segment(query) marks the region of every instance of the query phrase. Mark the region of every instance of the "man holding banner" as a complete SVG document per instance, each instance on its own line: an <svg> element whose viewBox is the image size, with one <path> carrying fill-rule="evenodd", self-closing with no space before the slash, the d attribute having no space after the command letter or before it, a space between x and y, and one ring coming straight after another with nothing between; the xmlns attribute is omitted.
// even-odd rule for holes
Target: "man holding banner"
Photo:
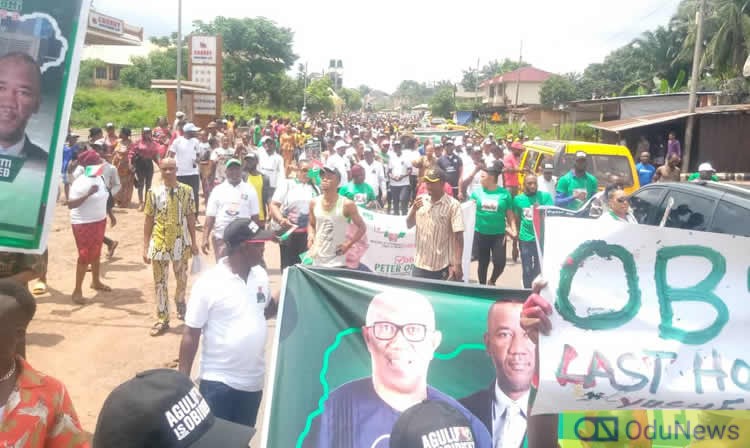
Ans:
<svg viewBox="0 0 750 448"><path fill-rule="evenodd" d="M427 187L428 194L418 196L411 208L407 220L407 227L412 228L416 226L416 252L413 275L417 277L439 280L444 279L458 281L463 280L462 264L464 223L460 203L455 199L445 194L443 188L445 181L445 173L438 168L432 168L427 170L424 176L424 182Z"/></svg>
<svg viewBox="0 0 750 448"><path fill-rule="evenodd" d="M426 400L437 400L447 402L469 419L478 448L488 448L492 446L489 434L482 422L454 399L427 384L428 369L442 338L441 332L436 329L435 313L431 303L420 294L403 290L396 292L388 291L376 295L369 304L362 333L371 358L372 376L344 384L331 393L325 404L324 412L315 423L314 431L304 445L311 448L388 448L391 429L403 411Z"/></svg>

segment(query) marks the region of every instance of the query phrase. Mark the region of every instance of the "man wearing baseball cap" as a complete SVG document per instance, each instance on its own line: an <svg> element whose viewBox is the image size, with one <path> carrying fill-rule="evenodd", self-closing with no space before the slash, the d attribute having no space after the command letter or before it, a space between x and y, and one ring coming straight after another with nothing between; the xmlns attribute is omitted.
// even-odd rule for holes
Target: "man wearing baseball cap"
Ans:
<svg viewBox="0 0 750 448"><path fill-rule="evenodd" d="M200 153L200 143L197 138L197 134L201 129L196 126L192 123L186 123L183 128L184 135L179 136L174 141L168 151L168 157L173 157L177 162L177 181L190 186L193 190L196 213L196 219L199 213L199 192L200 180L198 164Z"/></svg>
<svg viewBox="0 0 750 448"><path fill-rule="evenodd" d="M595 176L587 172L587 162L588 158L586 153L582 151L578 151L575 155L574 169L570 171L559 179L556 192L555 205L557 205L572 210L577 210L598 191L598 182Z"/></svg>
<svg viewBox="0 0 750 448"><path fill-rule="evenodd" d="M206 209L206 220L202 248L204 254L208 255L210 246L208 238L212 238L215 260L221 258L224 251L225 244L222 237L228 224L239 218L250 218L260 225L259 218L260 208L256 191L249 183L243 182L242 173L242 163L237 159L232 158L226 161L226 180L214 188L209 197Z"/></svg>
<svg viewBox="0 0 750 448"><path fill-rule="evenodd" d="M224 231L223 240L226 246L225 257L219 260L215 266L202 274L193 286L185 318L185 323L179 355L179 371L189 376L202 337L200 376L200 391L217 417L239 424L254 426L261 400L265 371L265 347L267 331L266 319L276 314L277 302L271 296L268 274L261 265L266 241L272 241L273 234L260 228L255 221L248 218L240 218L231 222Z"/></svg>
<svg viewBox="0 0 750 448"><path fill-rule="evenodd" d="M247 448L255 432L255 428L230 422L216 416L206 399L199 392L188 376L170 369L155 369L142 372L113 390L105 401L99 416L93 439L93 446L97 448L124 448L149 447L172 448L199 448L206 447Z"/></svg>
<svg viewBox="0 0 750 448"><path fill-rule="evenodd" d="M704 162L699 165L698 172L691 174L688 178L688 182L699 181L710 181L719 182L719 178L715 174L716 172L710 163Z"/></svg>
<svg viewBox="0 0 750 448"><path fill-rule="evenodd" d="M544 162L542 165L542 176L538 178L538 190L550 194L554 198L556 194L557 177L554 174L554 165L549 162Z"/></svg>

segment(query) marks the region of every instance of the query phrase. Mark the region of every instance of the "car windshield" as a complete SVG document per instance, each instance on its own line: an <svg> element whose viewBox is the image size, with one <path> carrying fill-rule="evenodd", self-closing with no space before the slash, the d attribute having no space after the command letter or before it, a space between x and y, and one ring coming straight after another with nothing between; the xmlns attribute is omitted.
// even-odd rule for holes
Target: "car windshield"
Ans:
<svg viewBox="0 0 750 448"><path fill-rule="evenodd" d="M605 186L610 183L613 176L618 176L622 181L623 186L628 187L633 186L634 182L629 161L625 156L588 154L587 171L594 175L597 179L600 186ZM558 176L564 175L573 168L575 160L575 154L565 154L558 163Z"/></svg>

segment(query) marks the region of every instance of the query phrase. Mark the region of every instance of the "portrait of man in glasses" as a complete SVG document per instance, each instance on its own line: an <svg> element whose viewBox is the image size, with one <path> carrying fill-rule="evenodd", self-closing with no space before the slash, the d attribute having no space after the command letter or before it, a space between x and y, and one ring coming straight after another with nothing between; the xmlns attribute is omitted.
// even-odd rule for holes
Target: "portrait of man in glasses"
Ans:
<svg viewBox="0 0 750 448"><path fill-rule="evenodd" d="M426 400L438 400L448 402L470 420L478 448L492 448L491 439L485 425L454 399L427 384L428 369L442 338L441 332L437 329L433 307L426 297L410 291L401 290L380 293L373 298L368 307L362 334L371 359L372 376L352 381L341 386L332 392L324 405L324 413L313 423L313 430L306 440L305 446L311 448L388 448L390 435L393 425L403 411Z"/></svg>

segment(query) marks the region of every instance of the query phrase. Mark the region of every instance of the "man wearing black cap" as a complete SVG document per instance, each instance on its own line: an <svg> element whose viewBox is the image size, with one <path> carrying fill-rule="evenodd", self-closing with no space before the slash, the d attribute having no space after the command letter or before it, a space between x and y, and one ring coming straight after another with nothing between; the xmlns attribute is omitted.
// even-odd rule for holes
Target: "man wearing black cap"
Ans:
<svg viewBox="0 0 750 448"><path fill-rule="evenodd" d="M595 176L587 172L587 154L582 151L578 151L575 155L575 160L574 169L569 172L560 178L558 182L555 200L555 205L561 206L571 210L577 210L598 191L598 182Z"/></svg>
<svg viewBox="0 0 750 448"><path fill-rule="evenodd" d="M247 448L255 432L255 428L230 422L215 415L208 402L195 387L188 376L169 369L156 369L139 373L132 379L118 386L106 399L99 416L92 445L97 448L153 447L168 448Z"/></svg>
<svg viewBox="0 0 750 448"><path fill-rule="evenodd" d="M219 260L215 266L202 274L193 287L185 318L185 325L179 355L179 371L189 376L202 335L200 391L217 417L241 424L254 426L261 400L265 371L265 359L264 352L267 330L265 319L275 314L277 303L271 296L268 275L261 265L265 242L272 240L274 234L260 229L256 222L247 218L233 220L225 229L223 239L226 246L226 257Z"/></svg>
<svg viewBox="0 0 750 448"><path fill-rule="evenodd" d="M444 146L445 150L445 154L438 159L438 166L445 172L446 178L446 182L450 185L453 190L453 198L459 198L459 181L462 177L463 164L461 158L454 152L455 146L455 141L451 138L446 140Z"/></svg>
<svg viewBox="0 0 750 448"><path fill-rule="evenodd" d="M221 257L225 246L222 237L226 226L234 220L240 218L250 218L259 224L259 206L257 193L251 185L243 181L241 164L239 160L233 158L226 161L226 180L214 188L211 193L206 208L206 223L202 247L204 254L209 255L209 237L212 239L216 261Z"/></svg>
<svg viewBox="0 0 750 448"><path fill-rule="evenodd" d="M425 174L423 180L429 194L418 196L410 210L407 220L407 228L416 227L416 252L413 276L432 279L463 281L462 262L464 224L460 202L444 193L445 174L438 168L431 168Z"/></svg>

